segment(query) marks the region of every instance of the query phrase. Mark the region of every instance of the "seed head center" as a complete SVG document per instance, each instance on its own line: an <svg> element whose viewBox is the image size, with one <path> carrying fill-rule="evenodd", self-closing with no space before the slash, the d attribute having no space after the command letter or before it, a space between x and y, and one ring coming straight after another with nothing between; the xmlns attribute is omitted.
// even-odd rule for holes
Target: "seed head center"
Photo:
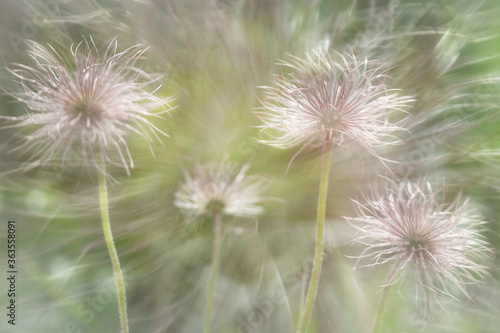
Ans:
<svg viewBox="0 0 500 333"><path fill-rule="evenodd" d="M212 198L205 207L206 211L213 212L222 212L225 206L225 203L221 200L217 198Z"/></svg>
<svg viewBox="0 0 500 333"><path fill-rule="evenodd" d="M410 250L415 253L425 254L429 249L429 242L418 235L414 235L409 238L408 243Z"/></svg>
<svg viewBox="0 0 500 333"><path fill-rule="evenodd" d="M322 123L325 129L333 130L337 129L342 126L343 119L342 115L340 115L337 109L333 105L329 104L324 104L320 106L319 111L319 115Z"/></svg>
<svg viewBox="0 0 500 333"><path fill-rule="evenodd" d="M78 118L80 123L88 124L94 124L99 121L103 118L104 112L103 108L97 103L91 99L87 98L81 98L73 103L69 108L69 110L75 118Z"/></svg>

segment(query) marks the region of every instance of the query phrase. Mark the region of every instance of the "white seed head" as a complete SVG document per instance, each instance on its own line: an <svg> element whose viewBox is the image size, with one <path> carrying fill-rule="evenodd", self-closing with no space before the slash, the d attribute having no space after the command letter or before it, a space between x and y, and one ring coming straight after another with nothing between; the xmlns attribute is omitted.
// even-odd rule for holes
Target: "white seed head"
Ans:
<svg viewBox="0 0 500 333"><path fill-rule="evenodd" d="M399 97L395 90L386 87L387 70L380 66L374 66L368 61L358 62L354 55L343 56L339 53L334 55L340 60L336 62L326 50L318 49L305 59L293 57L291 62L280 61L284 73L274 75L274 87L262 87L264 91L263 107L254 113L264 122L260 127L273 137L269 140L262 140L263 143L280 148L287 148L299 145L319 145L329 142L342 146L348 140L354 141L363 146L374 154L373 147L389 143L394 143L398 140L390 133L402 129L397 123L391 123L387 120L391 112L405 108L413 99L407 96Z"/></svg>
<svg viewBox="0 0 500 333"><path fill-rule="evenodd" d="M418 290L423 291L424 298L430 293L436 300L441 293L453 296L452 288L469 297L465 288L466 284L476 283L488 274L484 266L476 263L477 259L486 255L490 250L480 234L481 226L485 223L473 210L468 199L462 201L460 195L450 204L439 198L443 191L433 191L429 182L425 179L421 179L415 183L404 179L400 184L390 181L386 193L382 194L376 189L372 190L372 197L365 197L366 203L353 201L358 217L346 219L360 232L354 240L366 246L358 258L357 266L372 266L392 262L396 273L386 284L390 285L403 280L411 267ZM366 264L359 265L365 260L371 260Z"/></svg>
<svg viewBox="0 0 500 333"><path fill-rule="evenodd" d="M265 179L259 176L245 176L249 166L245 164L243 167L226 163L220 164L209 164L202 166L197 166L193 176L185 172L185 180L179 187L175 194L175 205L182 210L197 215L211 214L216 210L228 215L243 217L250 217L264 213L263 207L256 205L264 199L260 194L266 181Z"/></svg>
<svg viewBox="0 0 500 333"><path fill-rule="evenodd" d="M107 153L110 149L116 149L120 157L118 164L123 166L128 173L133 166L133 162L125 137L131 133L139 134L150 143L151 139L150 132L159 140L158 133L166 134L155 127L146 117L154 115L151 111L160 107L165 108L173 98L159 98L144 90L157 80L134 65L146 50L140 45L133 46L122 52L117 51L117 39L113 39L101 54L92 37L66 50L57 51L50 45L46 47L32 41L32 50L28 52L35 64L31 67L15 63L15 68L8 70L15 76L24 91L10 94L28 107L27 114L19 117L4 117L15 123L9 127L27 127L34 129L23 138L25 142L17 148L33 154L29 161L32 166L49 164L56 158L61 158L63 163L71 150L81 154L82 161L85 165L92 164L96 165L96 151L102 151L108 162L112 162ZM160 87L156 85L155 91Z"/></svg>

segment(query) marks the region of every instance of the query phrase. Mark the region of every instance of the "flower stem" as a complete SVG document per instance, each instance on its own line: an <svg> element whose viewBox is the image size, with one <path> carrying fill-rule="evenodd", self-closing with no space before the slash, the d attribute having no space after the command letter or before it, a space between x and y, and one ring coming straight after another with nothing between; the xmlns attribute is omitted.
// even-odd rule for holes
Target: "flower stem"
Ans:
<svg viewBox="0 0 500 333"><path fill-rule="evenodd" d="M123 274L122 273L118 256L114 242L110 224L108 204L107 188L105 172L105 167L104 156L102 152L99 152L99 179L100 201L102 224L107 247L111 260L117 286L118 296L121 327L121 333L128 333L129 331L127 315L125 290Z"/></svg>
<svg viewBox="0 0 500 333"><path fill-rule="evenodd" d="M391 286L390 282L392 281L394 277L397 272L397 267L395 264L391 269L390 273L388 274L386 283L383 287L382 295L381 296L377 310L377 311L374 322L372 333L377 333L379 330L380 325L382 321L383 314L385 307L389 290Z"/></svg>
<svg viewBox="0 0 500 333"><path fill-rule="evenodd" d="M313 309L319 283L324 249L324 227L326 208L326 204L330 165L332 148L331 144L326 144L324 148L321 173L319 195L318 200L317 223L316 248L312 272L307 296L305 306L302 312L297 333L305 333L308 327Z"/></svg>
<svg viewBox="0 0 500 333"><path fill-rule="evenodd" d="M206 303L205 326L204 333L209 333L211 328L212 317L213 307L213 303L215 284L219 264L220 260L221 238L221 212L218 210L214 210L213 214L214 224L214 236L212 258L212 265L210 277L209 284L207 299Z"/></svg>

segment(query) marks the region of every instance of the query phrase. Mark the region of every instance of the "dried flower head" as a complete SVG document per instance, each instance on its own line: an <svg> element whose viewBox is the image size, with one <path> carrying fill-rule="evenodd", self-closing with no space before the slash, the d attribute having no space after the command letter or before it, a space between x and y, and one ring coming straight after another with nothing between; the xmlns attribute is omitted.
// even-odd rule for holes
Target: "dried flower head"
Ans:
<svg viewBox="0 0 500 333"><path fill-rule="evenodd" d="M259 128L276 130L270 133L273 137L261 142L280 148L287 148L299 145L322 144L330 142L341 146L348 139L356 142L368 149L374 155L373 147L387 143L385 139L391 139L394 144L396 139L391 133L402 128L397 123L391 124L388 120L389 114L395 110L401 110L413 99L407 96L399 97L395 91L386 87L387 71L383 66L372 66L372 62L366 60L359 63L354 55L343 56L337 53L334 55L341 61L335 61L327 51L319 48L304 60L294 56L291 62L280 61L279 65L285 70L289 69L291 73L274 74L274 87L264 87L263 111L254 112L265 123Z"/></svg>
<svg viewBox="0 0 500 333"><path fill-rule="evenodd" d="M248 217L262 214L264 211L263 207L255 205L265 199L259 195L265 184L265 178L258 176L245 176L250 165L239 166L226 163L219 164L210 164L196 167L194 177L185 172L185 180L175 193L175 200L174 204L179 208L188 212L198 215L210 214L217 210L228 215L243 217Z"/></svg>
<svg viewBox="0 0 500 333"><path fill-rule="evenodd" d="M10 94L28 107L27 114L19 117L4 117L14 122L13 127L34 126L34 130L24 137L24 143L16 149L33 152L30 162L31 166L44 165L53 161L59 155L64 163L70 151L75 150L80 153L84 164L96 164L96 152L102 151L108 162L112 162L107 153L110 149L116 149L120 157L120 163L128 173L133 166L133 161L125 138L128 133L138 133L150 143L151 139L147 129L159 140L158 133L164 134L145 117L152 115L151 111L159 107L165 107L173 98L159 98L146 91L146 87L158 80L134 66L146 49L137 44L119 53L116 37L101 54L93 39L90 38L61 52L56 51L50 44L48 48L32 41L32 50L28 52L34 63L33 67L15 63L15 69L8 70L15 76L24 91Z"/></svg>
<svg viewBox="0 0 500 333"><path fill-rule="evenodd" d="M465 288L466 284L476 283L488 274L484 267L474 261L490 252L480 233L480 226L486 223L472 210L468 199L462 201L459 195L451 204L437 198L443 191L433 191L429 182L424 178L415 183L405 180L398 184L390 181L386 194L382 195L377 190L373 190L373 198L367 198L364 204L354 200L356 210L359 217L346 219L360 232L355 241L367 246L358 258L357 266L362 259L370 258L371 262L362 266L373 266L393 261L393 275L389 276L386 286L403 281L411 265L418 290L424 291L424 299L429 292L437 300L440 294L453 295L451 287L469 297Z"/></svg>

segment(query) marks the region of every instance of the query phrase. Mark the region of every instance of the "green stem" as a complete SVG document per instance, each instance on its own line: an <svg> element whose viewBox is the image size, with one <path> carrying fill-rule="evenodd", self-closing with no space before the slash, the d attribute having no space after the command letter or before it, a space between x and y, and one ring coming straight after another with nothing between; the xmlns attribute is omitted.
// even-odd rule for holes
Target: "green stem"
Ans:
<svg viewBox="0 0 500 333"><path fill-rule="evenodd" d="M214 236L212 258L212 265L209 283L209 285L206 306L205 325L204 332L209 333L211 328L213 305L214 294L215 284L219 264L220 260L221 244L221 212L218 210L214 210L213 214L214 224Z"/></svg>
<svg viewBox="0 0 500 333"><path fill-rule="evenodd" d="M128 333L129 331L127 316L126 302L124 280L118 256L114 242L110 224L106 181L104 156L102 152L100 152L99 161L99 179L100 201L102 224L107 247L111 260L117 286L118 296L121 327L121 333Z"/></svg>
<svg viewBox="0 0 500 333"><path fill-rule="evenodd" d="M395 264L391 269L391 270L387 277L386 284L384 285L380 301L378 306L377 311L374 322L372 333L377 333L379 330L380 324L381 324L387 298L390 288L389 284L394 277L397 272L397 267Z"/></svg>
<svg viewBox="0 0 500 333"><path fill-rule="evenodd" d="M326 204L330 165L332 148L331 144L327 144L324 148L321 173L319 195L318 200L317 223L316 248L312 272L307 296L305 306L302 312L297 333L306 333L310 320L320 278L320 274L322 263L324 247L324 228L326 208Z"/></svg>

